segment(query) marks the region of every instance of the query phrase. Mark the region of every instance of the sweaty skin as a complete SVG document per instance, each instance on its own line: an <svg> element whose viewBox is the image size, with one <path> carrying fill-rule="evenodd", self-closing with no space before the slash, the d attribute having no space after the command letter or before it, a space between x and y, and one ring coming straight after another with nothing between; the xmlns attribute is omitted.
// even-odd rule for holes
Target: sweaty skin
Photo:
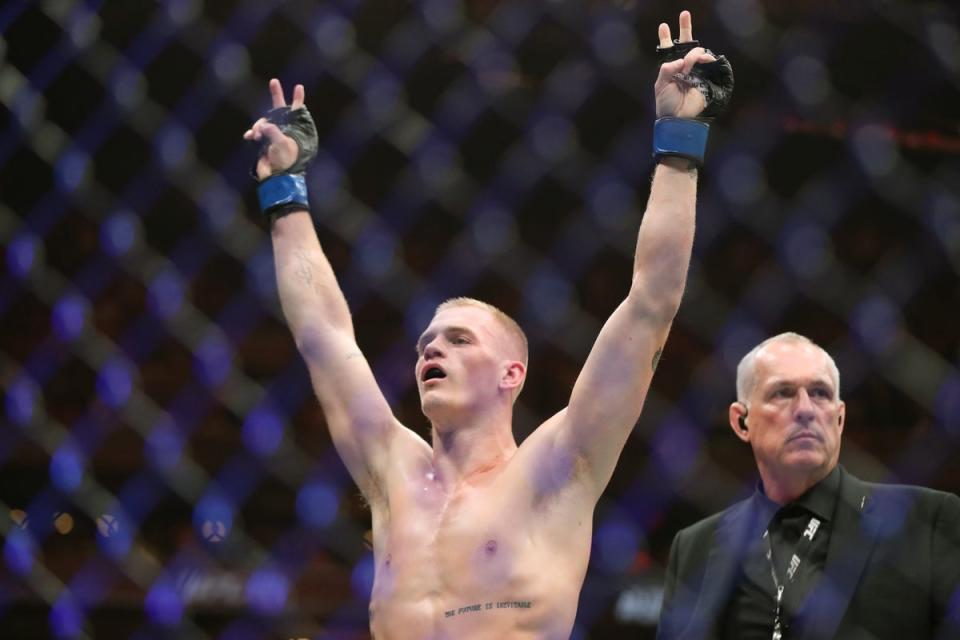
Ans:
<svg viewBox="0 0 960 640"><path fill-rule="evenodd" d="M397 421L357 345L350 312L306 210L292 211L270 222L280 300L285 317L308 370L334 445L372 510L375 577L370 606L370 628L377 640L567 639L570 635L590 552L593 511L642 408L656 364L682 297L693 243L696 173L684 159L666 158L657 165L637 241L631 284L625 298L606 321L571 391L568 404L517 446L512 431L513 404L526 376L526 357L517 355L516 338L500 318L483 306L465 305L439 309L418 342L415 373L423 412L430 423L430 443ZM658 116L695 117L704 107L702 95L672 79L713 58L697 47L682 59L663 64L654 87ZM297 144L266 119L259 119L243 136L264 148L256 169L261 180L287 169L297 156ZM680 42L693 40L690 14L680 15ZM273 108L286 105L281 83L270 80ZM290 109L302 107L305 89L295 86ZM669 26L659 26L660 46L671 46Z"/></svg>

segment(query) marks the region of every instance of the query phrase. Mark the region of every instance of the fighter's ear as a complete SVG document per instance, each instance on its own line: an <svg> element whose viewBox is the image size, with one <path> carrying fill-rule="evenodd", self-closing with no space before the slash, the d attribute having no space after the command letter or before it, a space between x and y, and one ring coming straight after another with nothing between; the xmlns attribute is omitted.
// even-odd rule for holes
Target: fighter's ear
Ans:
<svg viewBox="0 0 960 640"><path fill-rule="evenodd" d="M516 389L522 386L524 382L526 374L526 367L522 362L514 360L506 361L500 383L502 388L511 390Z"/></svg>

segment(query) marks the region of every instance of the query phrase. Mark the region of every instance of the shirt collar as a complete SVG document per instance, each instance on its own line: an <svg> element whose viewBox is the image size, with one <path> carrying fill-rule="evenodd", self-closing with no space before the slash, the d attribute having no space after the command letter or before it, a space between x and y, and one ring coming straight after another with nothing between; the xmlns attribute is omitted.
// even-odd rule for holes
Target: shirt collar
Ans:
<svg viewBox="0 0 960 640"><path fill-rule="evenodd" d="M817 516L822 521L829 521L833 515L839 490L840 480L839 464L827 476L794 501L782 506L767 497L764 491L762 480L758 481L755 493L756 504L763 522L768 522L778 510L800 506Z"/></svg>

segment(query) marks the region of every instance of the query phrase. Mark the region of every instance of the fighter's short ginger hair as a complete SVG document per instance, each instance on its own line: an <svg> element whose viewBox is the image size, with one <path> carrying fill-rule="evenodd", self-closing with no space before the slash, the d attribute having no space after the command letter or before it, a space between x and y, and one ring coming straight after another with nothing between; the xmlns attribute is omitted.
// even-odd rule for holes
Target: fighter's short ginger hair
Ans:
<svg viewBox="0 0 960 640"><path fill-rule="evenodd" d="M528 364L528 341L524 332L515 320L494 305L470 297L454 297L444 301L435 309L435 314L448 309L462 307L472 307L486 310L506 331L508 341L512 356L523 363L526 368Z"/></svg>

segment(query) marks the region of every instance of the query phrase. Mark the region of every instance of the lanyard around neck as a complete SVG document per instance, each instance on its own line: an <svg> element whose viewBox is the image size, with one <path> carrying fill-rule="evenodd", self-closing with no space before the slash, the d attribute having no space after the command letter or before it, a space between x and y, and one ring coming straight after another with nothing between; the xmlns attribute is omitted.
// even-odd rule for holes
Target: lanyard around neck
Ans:
<svg viewBox="0 0 960 640"><path fill-rule="evenodd" d="M811 516L804 532L795 546L783 582L778 578L769 527L763 535L767 543L767 551L766 555L776 591L776 604L772 640L781 640L783 631L782 618L782 600L785 587L793 582L801 564L808 553L821 522L816 516Z"/></svg>

